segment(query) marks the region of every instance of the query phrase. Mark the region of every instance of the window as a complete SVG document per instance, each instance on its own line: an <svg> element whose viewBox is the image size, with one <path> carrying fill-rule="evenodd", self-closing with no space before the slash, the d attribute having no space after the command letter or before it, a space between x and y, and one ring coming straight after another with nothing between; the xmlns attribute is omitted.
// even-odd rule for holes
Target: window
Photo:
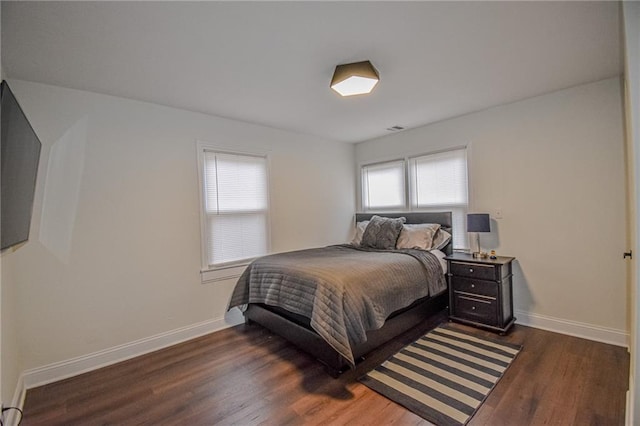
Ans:
<svg viewBox="0 0 640 426"><path fill-rule="evenodd" d="M468 189L466 149L458 149L449 151L409 158L409 180L410 206L412 210L427 211L452 211L452 220L455 231L453 244L454 248L468 248L468 243L466 229L466 215L468 208Z"/></svg>
<svg viewBox="0 0 640 426"><path fill-rule="evenodd" d="M397 209L401 209L405 207L405 175L404 160L399 160L388 162L362 166L362 202L364 210Z"/></svg>
<svg viewBox="0 0 640 426"><path fill-rule="evenodd" d="M205 262L208 267L217 267L235 264L266 254L268 250L268 213L269 215L267 157L213 151L202 147L202 165L203 247Z"/></svg>
<svg viewBox="0 0 640 426"><path fill-rule="evenodd" d="M453 247L457 249L468 248L466 229L466 215L468 208L468 186L466 148L453 150L363 166L361 170L362 186L361 200L363 211L387 210L426 211L451 211L454 231Z"/></svg>

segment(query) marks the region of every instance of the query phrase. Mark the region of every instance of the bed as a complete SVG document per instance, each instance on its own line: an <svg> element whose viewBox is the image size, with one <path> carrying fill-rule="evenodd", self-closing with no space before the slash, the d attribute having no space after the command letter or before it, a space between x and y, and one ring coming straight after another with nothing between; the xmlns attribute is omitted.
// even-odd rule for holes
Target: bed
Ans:
<svg viewBox="0 0 640 426"><path fill-rule="evenodd" d="M280 335L312 355L325 365L327 372L334 377L349 368L353 368L366 354L410 329L447 306L446 282L439 258L426 251L407 247L406 234L402 234L404 248L387 247L383 250L376 244L388 236L380 234L372 244L372 232L367 232L362 241L362 246L340 245L269 255L252 262L239 279L228 307L242 306L247 324L255 322ZM432 213L409 213L375 214L356 214L356 224L365 222L393 224L396 228L401 217L405 219L403 231L418 224L438 224L433 229L451 233L451 212ZM451 242L439 247L444 254L451 254Z"/></svg>

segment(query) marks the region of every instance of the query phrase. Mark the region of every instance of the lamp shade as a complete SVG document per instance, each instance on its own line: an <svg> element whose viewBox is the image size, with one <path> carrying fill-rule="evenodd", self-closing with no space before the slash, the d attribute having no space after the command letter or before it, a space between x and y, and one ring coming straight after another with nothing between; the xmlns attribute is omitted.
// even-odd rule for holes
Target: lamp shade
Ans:
<svg viewBox="0 0 640 426"><path fill-rule="evenodd" d="M483 213L478 213L476 214L467 214L467 232L490 232L490 215Z"/></svg>
<svg viewBox="0 0 640 426"><path fill-rule="evenodd" d="M379 76L377 71L369 61L363 61L361 62L337 65L330 86L331 88L342 96L350 96L370 93L379 81Z"/></svg>

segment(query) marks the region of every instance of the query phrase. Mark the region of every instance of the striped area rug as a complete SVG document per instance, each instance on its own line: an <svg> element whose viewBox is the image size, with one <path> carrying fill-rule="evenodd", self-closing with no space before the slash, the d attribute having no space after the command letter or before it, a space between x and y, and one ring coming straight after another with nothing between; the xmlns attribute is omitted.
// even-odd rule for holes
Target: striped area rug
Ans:
<svg viewBox="0 0 640 426"><path fill-rule="evenodd" d="M439 426L464 425L469 421L521 349L520 346L479 337L472 334L441 325L399 352L381 365L360 379L363 384L390 399L400 404L427 420Z"/></svg>

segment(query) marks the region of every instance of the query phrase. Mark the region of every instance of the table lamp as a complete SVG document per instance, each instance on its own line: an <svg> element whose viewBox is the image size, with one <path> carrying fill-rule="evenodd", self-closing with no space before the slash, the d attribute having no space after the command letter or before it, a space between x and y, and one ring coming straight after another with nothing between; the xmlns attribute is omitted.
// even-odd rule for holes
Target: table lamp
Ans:
<svg viewBox="0 0 640 426"><path fill-rule="evenodd" d="M477 213L475 214L467 214L467 232L476 232L476 246L477 250L472 253L474 258L482 258L487 257L487 254L482 252L480 246L480 240L479 233L484 232L490 232L490 215L485 213Z"/></svg>

